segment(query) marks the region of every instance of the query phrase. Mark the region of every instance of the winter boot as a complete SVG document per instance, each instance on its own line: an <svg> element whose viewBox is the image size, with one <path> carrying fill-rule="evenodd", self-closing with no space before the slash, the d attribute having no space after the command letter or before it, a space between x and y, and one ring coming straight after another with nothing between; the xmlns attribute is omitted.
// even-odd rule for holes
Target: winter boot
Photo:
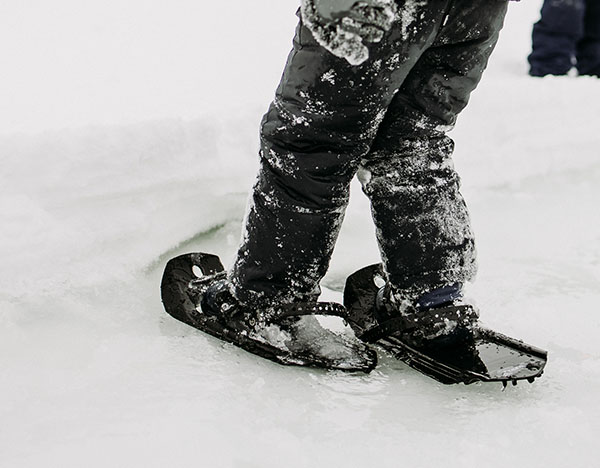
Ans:
<svg viewBox="0 0 600 468"><path fill-rule="evenodd" d="M380 288L375 301L374 314L376 322L382 327L387 328L388 324L396 329L405 341L413 347L443 347L467 344L473 337L473 330L478 318L477 312L473 306L461 302L462 296L461 285L457 284L436 289L420 296L416 301L404 300L391 292L389 284Z"/></svg>
<svg viewBox="0 0 600 468"><path fill-rule="evenodd" d="M200 302L200 306L203 312L208 316L213 317L225 325L238 331L250 330L254 330L259 322L258 313L250 308L243 306L233 295L229 281L225 278L220 278L214 280L206 289Z"/></svg>
<svg viewBox="0 0 600 468"><path fill-rule="evenodd" d="M344 306L339 306L339 310L333 310L336 304L326 303L304 303L295 305L263 306L256 308L240 303L233 295L230 282L224 277L211 283L202 297L201 308L204 313L220 321L223 325L242 333L257 337L272 345L286 350L295 355L327 356L331 360L341 362L347 360L351 363L356 350L351 337L341 336L323 327L315 317L315 314L345 314Z"/></svg>
<svg viewBox="0 0 600 468"><path fill-rule="evenodd" d="M442 360L450 365L477 370L485 370L485 366L480 359L476 346L476 340L478 313L473 305L462 302L462 292L460 283L435 289L422 295L415 301L408 301L400 299L392 293L389 284L380 288L375 302L374 313L376 321L380 324L375 336L382 337L381 332L393 336L412 348L437 360Z"/></svg>
<svg viewBox="0 0 600 468"><path fill-rule="evenodd" d="M240 331L245 330L261 331L268 328L275 322L279 330L284 333L291 334L295 333L297 328L300 324L299 322L314 319L311 315L287 315L282 308L264 306L255 308L244 305L236 299L232 291L231 283L223 277L212 282L202 297L201 308L206 315L213 317L230 327ZM292 307L288 306L288 310Z"/></svg>

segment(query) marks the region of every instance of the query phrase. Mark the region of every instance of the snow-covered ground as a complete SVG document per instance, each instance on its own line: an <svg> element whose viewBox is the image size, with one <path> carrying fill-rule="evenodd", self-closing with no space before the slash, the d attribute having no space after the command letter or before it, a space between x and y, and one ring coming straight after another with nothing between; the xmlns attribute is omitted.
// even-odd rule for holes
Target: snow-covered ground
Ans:
<svg viewBox="0 0 600 468"><path fill-rule="evenodd" d="M33 0L0 4L0 336L0 467L323 467L506 467L597 467L597 440L600 435L600 314L600 188L599 79L573 77L533 79L526 76L530 29L539 12L540 0L511 3L507 24L486 76L452 135L458 144L455 158L478 237L480 275L468 292L480 307L485 324L550 350L550 361L543 379L502 391L501 385L442 386L384 355L372 375L356 375L283 367L254 357L174 321L162 311L158 286L164 262L179 251L212 250L228 261L236 249L246 196L256 170L259 121L277 84L295 25L297 0L203 2ZM344 278L355 269L378 260L366 199L356 187L326 284L326 297L339 300Z"/></svg>

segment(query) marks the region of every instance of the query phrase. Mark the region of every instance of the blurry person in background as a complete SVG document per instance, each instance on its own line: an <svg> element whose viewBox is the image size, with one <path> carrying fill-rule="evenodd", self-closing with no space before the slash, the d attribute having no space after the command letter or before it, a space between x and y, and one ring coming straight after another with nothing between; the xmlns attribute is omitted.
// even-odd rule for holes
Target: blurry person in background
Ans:
<svg viewBox="0 0 600 468"><path fill-rule="evenodd" d="M528 58L530 65L529 75L537 77L542 77L548 75L566 75L575 65L580 75L600 76L600 0L545 0L541 12L541 19L533 26L532 41L532 52Z"/></svg>

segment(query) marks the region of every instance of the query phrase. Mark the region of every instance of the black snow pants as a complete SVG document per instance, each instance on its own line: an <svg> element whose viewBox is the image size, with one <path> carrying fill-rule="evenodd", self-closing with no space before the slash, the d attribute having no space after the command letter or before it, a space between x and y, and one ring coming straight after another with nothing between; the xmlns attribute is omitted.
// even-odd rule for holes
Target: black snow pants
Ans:
<svg viewBox="0 0 600 468"><path fill-rule="evenodd" d="M532 33L532 52L528 59L531 66L530 74L534 76L543 76L547 74L562 75L568 73L575 63L580 74L600 75L600 0L545 0L541 12L541 19L534 25Z"/></svg>
<svg viewBox="0 0 600 468"><path fill-rule="evenodd" d="M349 185L356 172L370 201L385 270L395 292L413 296L449 284L471 280L476 271L474 240L465 203L459 192L459 179L452 164L453 141L446 135L481 78L502 27L507 6L507 1L457 0L398 1L399 18L380 43L370 45L370 59L356 67L322 49L301 21L275 98L261 125L261 168L250 199L241 247L228 277L239 300L253 305L273 301L285 303L315 299L319 293L319 282L326 273L349 198Z"/></svg>

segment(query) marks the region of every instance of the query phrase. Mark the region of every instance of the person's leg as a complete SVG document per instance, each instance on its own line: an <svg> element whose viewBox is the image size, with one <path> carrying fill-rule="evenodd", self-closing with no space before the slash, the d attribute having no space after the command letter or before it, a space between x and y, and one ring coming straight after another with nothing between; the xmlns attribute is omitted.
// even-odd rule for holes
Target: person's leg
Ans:
<svg viewBox="0 0 600 468"><path fill-rule="evenodd" d="M528 58L530 65L530 75L534 76L557 75L564 75L572 68L576 53L576 45L583 35L583 21L585 9L585 0L545 0L541 12L541 19L534 25L532 33L532 51Z"/></svg>
<svg viewBox="0 0 600 468"><path fill-rule="evenodd" d="M584 35L582 39L578 44L577 49L577 67L581 75L591 75L600 76L600 0L587 0L584 22Z"/></svg>
<svg viewBox="0 0 600 468"><path fill-rule="evenodd" d="M426 292L472 279L476 270L474 240L465 203L459 191L459 180L452 163L453 141L444 133L454 125L457 115L466 105L470 94L478 84L502 28L507 2L473 2L469 0L454 1L446 21L435 42L421 57L394 98L373 144L371 153L364 158L359 173L365 193L370 197L386 274L396 297L413 301Z"/></svg>
<svg viewBox="0 0 600 468"><path fill-rule="evenodd" d="M422 52L434 38L434 30L442 23L444 7L449 0L432 0L422 13L412 10L400 19L383 41L370 47L371 56L363 65L353 66L329 53L316 43L308 29L300 24L274 101L262 122L259 177L251 195L242 244L229 275L236 297L242 302L252 304L285 303L315 299L319 291L319 283L326 272L343 217L348 198L349 186L361 159L368 151L381 121L394 94ZM416 20L422 20L418 29L408 27Z"/></svg>

